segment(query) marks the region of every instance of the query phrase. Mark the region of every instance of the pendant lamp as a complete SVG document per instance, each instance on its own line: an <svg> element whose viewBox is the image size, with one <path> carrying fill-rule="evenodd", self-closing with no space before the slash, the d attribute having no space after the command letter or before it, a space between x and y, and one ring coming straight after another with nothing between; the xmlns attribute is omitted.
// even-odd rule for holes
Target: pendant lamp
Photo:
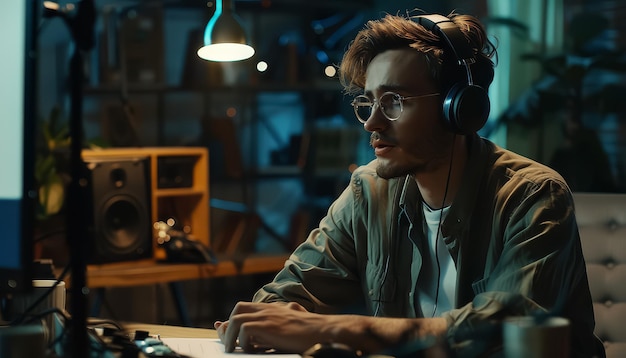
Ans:
<svg viewBox="0 0 626 358"><path fill-rule="evenodd" d="M204 46L197 51L199 57L206 60L223 62L238 61L247 59L254 55L255 51L247 42L247 37L239 19L236 14L232 11L231 0L216 0L215 4L216 6L214 14L208 22L205 29L204 36Z"/></svg>

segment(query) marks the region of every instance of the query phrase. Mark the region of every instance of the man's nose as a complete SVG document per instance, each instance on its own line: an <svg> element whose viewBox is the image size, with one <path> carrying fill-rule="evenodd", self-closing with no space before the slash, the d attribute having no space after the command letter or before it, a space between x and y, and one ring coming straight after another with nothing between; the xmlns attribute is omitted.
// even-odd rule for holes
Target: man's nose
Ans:
<svg viewBox="0 0 626 358"><path fill-rule="evenodd" d="M381 108L378 103L374 103L372 107L371 113L369 117L363 125L365 130L369 132L382 131L388 126L390 121L383 115Z"/></svg>

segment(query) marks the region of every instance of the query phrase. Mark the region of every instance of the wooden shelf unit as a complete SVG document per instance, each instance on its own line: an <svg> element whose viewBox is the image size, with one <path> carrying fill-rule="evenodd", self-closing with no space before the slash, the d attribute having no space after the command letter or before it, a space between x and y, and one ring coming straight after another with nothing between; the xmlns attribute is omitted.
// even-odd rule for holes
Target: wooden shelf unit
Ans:
<svg viewBox="0 0 626 358"><path fill-rule="evenodd" d="M109 148L98 150L83 150L82 155L83 159L148 157L150 163L151 223L174 217L178 219L178 226L190 228L189 236L210 247L211 243L210 236L209 179L209 162L208 149L203 147L129 147L127 148ZM190 187L166 188L159 187L159 159L167 157L178 157L193 158L194 162ZM153 260L160 260L165 259L165 251L158 244L156 240L156 231L153 227Z"/></svg>
<svg viewBox="0 0 626 358"><path fill-rule="evenodd" d="M101 265L90 265L87 270L88 285L91 289L100 288L136 286L192 280L265 273L272 273L280 271L290 254L275 254L271 255L257 254L252 254L241 258L225 257L219 258L217 264L175 264L159 263L149 260ZM66 279L68 286L71 278Z"/></svg>

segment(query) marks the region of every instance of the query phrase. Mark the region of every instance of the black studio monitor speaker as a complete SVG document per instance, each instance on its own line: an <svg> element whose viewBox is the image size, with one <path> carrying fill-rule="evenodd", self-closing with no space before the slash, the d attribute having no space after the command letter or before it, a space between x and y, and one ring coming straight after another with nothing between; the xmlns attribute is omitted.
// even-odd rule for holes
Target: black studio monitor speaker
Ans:
<svg viewBox="0 0 626 358"><path fill-rule="evenodd" d="M87 194L91 208L89 231L88 264L100 264L149 258L153 256L152 236L150 180L150 161L148 157L107 157L97 158L89 158L85 160L88 181Z"/></svg>

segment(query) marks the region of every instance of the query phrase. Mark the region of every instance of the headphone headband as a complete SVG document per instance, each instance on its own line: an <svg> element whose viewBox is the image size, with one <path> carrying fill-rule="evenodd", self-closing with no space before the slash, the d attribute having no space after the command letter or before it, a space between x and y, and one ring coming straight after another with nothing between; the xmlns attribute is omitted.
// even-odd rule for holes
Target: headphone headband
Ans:
<svg viewBox="0 0 626 358"><path fill-rule="evenodd" d="M457 25L450 18L437 14L430 15L423 15L415 17L417 23L439 36L447 43L447 47L454 53L458 65L470 64L475 62L475 58L473 50L469 45L465 37Z"/></svg>

